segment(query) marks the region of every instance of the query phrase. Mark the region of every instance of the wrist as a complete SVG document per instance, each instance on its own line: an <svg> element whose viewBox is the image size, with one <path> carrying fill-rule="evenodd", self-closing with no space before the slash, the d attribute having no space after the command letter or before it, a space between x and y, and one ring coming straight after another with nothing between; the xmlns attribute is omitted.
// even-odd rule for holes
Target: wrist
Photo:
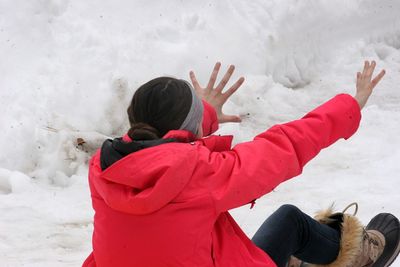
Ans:
<svg viewBox="0 0 400 267"><path fill-rule="evenodd" d="M354 97L357 101L360 107L360 109L363 109L368 100L369 96L370 96L369 94L365 94L357 93Z"/></svg>

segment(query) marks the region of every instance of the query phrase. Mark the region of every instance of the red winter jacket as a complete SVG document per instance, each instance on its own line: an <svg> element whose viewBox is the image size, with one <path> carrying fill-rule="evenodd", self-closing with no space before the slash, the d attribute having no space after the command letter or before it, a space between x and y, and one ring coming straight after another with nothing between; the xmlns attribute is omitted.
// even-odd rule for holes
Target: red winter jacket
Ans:
<svg viewBox="0 0 400 267"><path fill-rule="evenodd" d="M341 138L347 139L357 130L361 116L358 104L351 96L343 94L337 96L314 110L301 119L273 127L255 137L253 141L242 143L230 149L232 136L211 136L192 142L187 131L172 131L163 138L173 137L183 142L166 143L134 152L119 160L102 172L100 165L100 152L94 155L90 163L89 178L93 207L95 211L93 241L93 251L82 266L117 267L212 267L271 267L276 265L265 252L255 246L242 231L228 212L228 210L247 204L269 192L279 184L301 173L303 166L321 150ZM203 128L206 135L217 129L217 118L214 110L206 103Z"/></svg>

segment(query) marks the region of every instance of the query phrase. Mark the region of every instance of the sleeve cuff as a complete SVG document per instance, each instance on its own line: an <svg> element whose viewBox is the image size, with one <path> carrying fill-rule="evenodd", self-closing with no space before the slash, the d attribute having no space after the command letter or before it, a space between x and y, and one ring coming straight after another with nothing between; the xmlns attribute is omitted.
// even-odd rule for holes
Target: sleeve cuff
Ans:
<svg viewBox="0 0 400 267"><path fill-rule="evenodd" d="M206 136L210 135L216 131L218 130L219 126L217 115L215 109L209 104L205 101L203 100L204 109L203 118L202 129L203 127L203 135Z"/></svg>

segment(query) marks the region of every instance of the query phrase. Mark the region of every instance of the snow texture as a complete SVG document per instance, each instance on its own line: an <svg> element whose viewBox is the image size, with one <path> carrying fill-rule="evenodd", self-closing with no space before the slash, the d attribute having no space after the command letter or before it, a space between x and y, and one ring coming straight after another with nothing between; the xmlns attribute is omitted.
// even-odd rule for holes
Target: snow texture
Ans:
<svg viewBox="0 0 400 267"><path fill-rule="evenodd" d="M363 60L376 60L379 68L385 68L388 73L363 111L362 123L358 132L348 141L341 141L324 151L306 167L302 175L281 185L268 195L260 199L251 211L248 206L232 211L235 217L248 235L252 235L267 216L284 203L292 203L311 214L335 202L338 210L355 201L360 205L359 216L365 224L378 212L390 212L400 217L400 15L400 0L336 0L332 1L262 0L245 1L233 0L205 1L162 0L158 1L130 0L103 1L51 0L0 0L0 122L2 126L0 142L0 266L79 266L91 250L92 210L87 181L87 163L91 152L106 137L123 135L127 128L126 108L136 87L152 78L162 75L171 75L188 79L188 71L194 69L204 85L216 60L238 66L234 78L244 75L247 81L226 106L226 113L241 114L243 123L222 125L219 134L235 134L235 143L249 140L256 134L275 124L299 118L307 112L338 93L355 93L355 73L362 68ZM83 138L87 143L78 146L76 138ZM392 266L400 266L399 260Z"/></svg>

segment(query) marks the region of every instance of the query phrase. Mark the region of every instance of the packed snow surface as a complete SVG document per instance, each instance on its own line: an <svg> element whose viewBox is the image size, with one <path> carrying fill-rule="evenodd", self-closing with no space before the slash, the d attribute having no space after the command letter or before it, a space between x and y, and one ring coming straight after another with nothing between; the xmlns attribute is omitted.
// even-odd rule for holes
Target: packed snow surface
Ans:
<svg viewBox="0 0 400 267"><path fill-rule="evenodd" d="M205 85L215 61L237 65L235 79L242 75L246 78L245 84L225 106L226 113L239 114L243 119L242 124L222 124L218 134L235 134L235 143L250 140L255 135L273 125L302 117L306 112L339 93L355 94L355 73L361 70L364 59L376 60L379 69L386 68L387 74L363 111L362 123L357 133L347 141L342 140L324 151L305 168L302 175L281 185L260 200L252 211L246 206L232 212L248 236L252 235L268 215L284 203L292 203L311 214L334 203L339 211L352 201L360 203L359 217L365 223L378 212L390 212L400 217L400 0L344 0L324 1L270 0L167 1L121 0L107 1L79 0L0 0L0 119L1 129L0 148L0 266L79 266L90 252L93 214L87 180L87 163L91 152L104 138L123 135L127 128L126 108L135 89L141 84L156 76L169 75L188 79L188 72L193 69ZM77 138L83 138L88 143L77 146ZM399 259L392 266L400 266Z"/></svg>

